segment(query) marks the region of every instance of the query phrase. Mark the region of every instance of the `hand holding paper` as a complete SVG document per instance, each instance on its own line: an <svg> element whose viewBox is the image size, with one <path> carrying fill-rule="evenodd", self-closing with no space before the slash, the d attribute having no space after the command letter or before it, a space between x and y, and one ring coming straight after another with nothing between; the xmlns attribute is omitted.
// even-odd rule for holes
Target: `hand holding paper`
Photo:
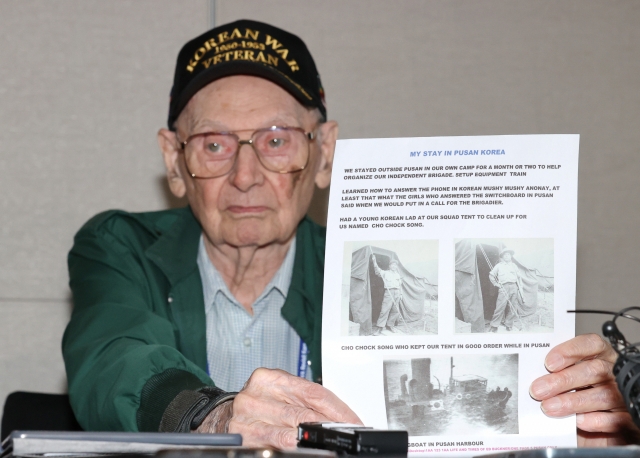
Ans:
<svg viewBox="0 0 640 458"><path fill-rule="evenodd" d="M542 401L541 408L545 414L551 417L563 417L577 413L578 445L588 447L623 445L630 443L637 443L640 434L625 408L623 400L616 384L612 369L617 357L613 349L598 335L590 334L578 336L553 348L545 358L545 365L550 374L540 377L531 384L530 393L533 398Z"/></svg>

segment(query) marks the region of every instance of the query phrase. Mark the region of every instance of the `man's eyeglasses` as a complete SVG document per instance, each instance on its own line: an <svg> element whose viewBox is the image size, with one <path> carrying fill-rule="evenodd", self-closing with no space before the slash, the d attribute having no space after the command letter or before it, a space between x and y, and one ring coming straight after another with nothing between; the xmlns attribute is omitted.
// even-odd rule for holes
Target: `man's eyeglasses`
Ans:
<svg viewBox="0 0 640 458"><path fill-rule="evenodd" d="M233 168L236 161L240 147L246 144L252 147L260 162L267 170L281 174L297 172L303 170L308 163L310 147L308 143L315 138L314 132L305 132L302 128L273 126L254 131L249 140L240 140L236 132L209 132L201 133L190 136L179 144L184 155L188 171L193 178L214 178L228 174Z"/></svg>

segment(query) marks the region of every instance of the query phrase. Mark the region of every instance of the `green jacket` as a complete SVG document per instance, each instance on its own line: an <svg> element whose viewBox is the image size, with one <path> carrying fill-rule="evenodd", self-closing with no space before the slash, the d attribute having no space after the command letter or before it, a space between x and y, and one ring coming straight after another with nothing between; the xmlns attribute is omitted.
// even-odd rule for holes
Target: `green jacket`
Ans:
<svg viewBox="0 0 640 458"><path fill-rule="evenodd" d="M201 228L189 208L136 214L117 211L101 213L87 222L76 235L68 261L74 309L63 339L63 353L68 379L71 404L81 426L86 430L157 431L165 409L179 392L214 385L207 373L205 314L202 283L196 260ZM307 344L314 381L321 382L321 327L325 229L304 218L297 230L295 260L290 288L281 313Z"/></svg>

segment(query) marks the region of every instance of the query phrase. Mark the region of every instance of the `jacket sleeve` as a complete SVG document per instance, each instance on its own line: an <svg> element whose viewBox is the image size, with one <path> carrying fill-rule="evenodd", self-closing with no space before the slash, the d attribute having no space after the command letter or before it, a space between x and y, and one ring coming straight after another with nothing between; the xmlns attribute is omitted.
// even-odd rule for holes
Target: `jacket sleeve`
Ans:
<svg viewBox="0 0 640 458"><path fill-rule="evenodd" d="M159 290L158 274L144 256L143 245L139 239L147 235L138 228L116 227L104 218L98 221L94 218L76 236L68 261L74 309L63 339L63 353L68 379L71 404L81 426L87 430L112 431L157 431L168 407L182 392L199 392L214 384L205 371L183 356L177 348L176 333L164 292ZM182 405L184 411L194 406Z"/></svg>

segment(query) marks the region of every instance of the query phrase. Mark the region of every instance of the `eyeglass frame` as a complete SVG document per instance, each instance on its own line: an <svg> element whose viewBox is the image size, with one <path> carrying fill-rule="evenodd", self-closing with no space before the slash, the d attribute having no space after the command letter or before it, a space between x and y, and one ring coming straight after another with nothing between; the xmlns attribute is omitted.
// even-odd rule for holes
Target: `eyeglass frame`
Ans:
<svg viewBox="0 0 640 458"><path fill-rule="evenodd" d="M187 137L184 141L180 141L176 131L176 138L180 147L180 152L185 156L185 165L190 176L195 179L209 179L222 177L230 173L235 167L240 150L243 145L250 145L260 164L267 170L274 173L283 174L297 173L305 169L308 165L311 153L309 143L317 138L316 132L317 126L311 131L307 132L302 127L284 126L273 126L253 130L249 129L243 129L231 131L210 131L194 134ZM274 131L277 130L291 130L303 133L307 141L307 157L304 165L300 169L289 171L275 171L268 168L263 162L261 156L254 145L253 138L256 133L266 131ZM208 136L206 135L229 135L235 137L238 145L233 157L233 162L229 170L222 174L210 177L197 176L190 171L185 152L187 144L195 138ZM237 132L251 132L249 140L243 140L238 137Z"/></svg>

